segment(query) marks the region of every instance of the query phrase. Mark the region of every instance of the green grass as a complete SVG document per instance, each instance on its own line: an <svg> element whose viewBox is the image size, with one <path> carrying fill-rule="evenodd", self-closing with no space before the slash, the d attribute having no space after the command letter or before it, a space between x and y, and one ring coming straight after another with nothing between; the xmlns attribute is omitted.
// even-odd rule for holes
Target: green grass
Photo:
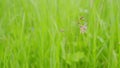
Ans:
<svg viewBox="0 0 120 68"><path fill-rule="evenodd" d="M120 4L120 0L0 0L0 68L120 68ZM80 28L80 24L88 24L87 25L87 29L86 33L82 34L79 32L81 32ZM83 21L79 20L80 17L84 17ZM78 23L79 21L80 23L79 25Z"/></svg>

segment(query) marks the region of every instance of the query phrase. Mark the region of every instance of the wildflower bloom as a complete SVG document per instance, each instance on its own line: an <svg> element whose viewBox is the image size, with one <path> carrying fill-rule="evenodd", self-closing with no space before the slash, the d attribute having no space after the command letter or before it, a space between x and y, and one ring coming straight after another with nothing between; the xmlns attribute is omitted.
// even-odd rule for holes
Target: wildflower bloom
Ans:
<svg viewBox="0 0 120 68"><path fill-rule="evenodd" d="M81 25L80 28L80 33L82 34L86 33L87 29L87 25Z"/></svg>

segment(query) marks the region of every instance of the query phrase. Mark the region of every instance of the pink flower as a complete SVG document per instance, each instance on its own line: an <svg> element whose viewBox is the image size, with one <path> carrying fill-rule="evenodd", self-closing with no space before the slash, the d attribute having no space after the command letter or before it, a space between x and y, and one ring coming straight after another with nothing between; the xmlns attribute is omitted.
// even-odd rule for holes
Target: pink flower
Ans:
<svg viewBox="0 0 120 68"><path fill-rule="evenodd" d="M82 34L86 33L87 29L87 25L81 25L80 28L80 33Z"/></svg>

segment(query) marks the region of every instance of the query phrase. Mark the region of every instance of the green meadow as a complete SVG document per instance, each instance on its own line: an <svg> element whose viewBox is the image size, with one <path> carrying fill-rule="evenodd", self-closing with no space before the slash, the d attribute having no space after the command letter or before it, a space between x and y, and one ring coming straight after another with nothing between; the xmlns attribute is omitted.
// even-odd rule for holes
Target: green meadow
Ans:
<svg viewBox="0 0 120 68"><path fill-rule="evenodd" d="M120 0L0 0L0 68L120 68Z"/></svg>

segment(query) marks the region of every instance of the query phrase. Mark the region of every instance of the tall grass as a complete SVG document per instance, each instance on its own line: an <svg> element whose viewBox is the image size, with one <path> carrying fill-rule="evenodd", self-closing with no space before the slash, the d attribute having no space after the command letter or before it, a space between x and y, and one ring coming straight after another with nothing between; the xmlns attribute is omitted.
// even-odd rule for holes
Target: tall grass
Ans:
<svg viewBox="0 0 120 68"><path fill-rule="evenodd" d="M120 0L0 0L0 68L119 68L120 66L120 12ZM86 24L87 30L85 30L85 33L81 33L80 27L83 25ZM80 19L83 18L82 20Z"/></svg>

